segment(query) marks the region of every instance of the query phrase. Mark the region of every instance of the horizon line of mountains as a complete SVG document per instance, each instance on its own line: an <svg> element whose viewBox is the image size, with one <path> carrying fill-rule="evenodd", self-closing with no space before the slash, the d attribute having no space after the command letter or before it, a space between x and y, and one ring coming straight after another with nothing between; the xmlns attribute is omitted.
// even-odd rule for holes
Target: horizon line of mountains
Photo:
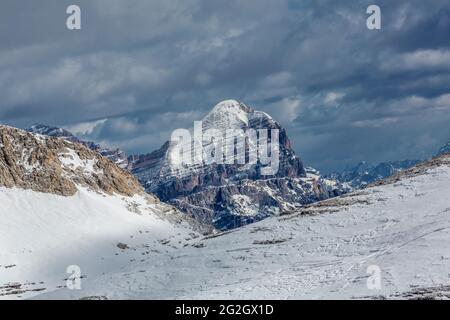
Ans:
<svg viewBox="0 0 450 320"><path fill-rule="evenodd" d="M338 196L367 186L377 181L388 177L398 172L415 166L424 160L410 160L386 162L373 165L363 161L352 168L323 176L316 170L310 167L305 167L301 159L295 154L285 129L268 114L255 110L236 100L226 100L216 105L203 120L204 125L203 130L213 127L221 130L230 129L279 129L280 168L276 175L268 177L261 174L262 165L258 163L253 165L227 164L192 165L175 166L169 161L174 148L168 140L161 148L150 153L137 155L128 155L123 150L105 148L93 141L84 141L65 129L39 124L34 125L26 130L32 133L59 138L72 142L80 143L90 149L99 153L135 176L147 192L155 194L161 201L166 202L193 216L202 223L211 225L220 230L228 230L261 220L269 216L287 214L305 205ZM450 142L438 151L437 155L450 152Z"/></svg>

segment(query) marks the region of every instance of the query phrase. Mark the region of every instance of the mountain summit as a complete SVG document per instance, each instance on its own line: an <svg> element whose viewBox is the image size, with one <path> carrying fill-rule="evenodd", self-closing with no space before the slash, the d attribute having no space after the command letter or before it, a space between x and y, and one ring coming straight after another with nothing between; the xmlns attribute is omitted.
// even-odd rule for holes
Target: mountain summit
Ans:
<svg viewBox="0 0 450 320"><path fill-rule="evenodd" d="M155 193L161 200L169 202L183 211L192 214L200 221L211 224L220 229L229 229L259 220L269 216L288 212L299 206L338 195L345 191L342 185L324 179L314 170L308 173L299 157L295 154L285 129L269 115L261 111L254 110L243 103L235 100L227 100L218 104L200 122L188 131L192 134L203 134L202 142L196 144L196 138L192 139L191 151L195 155L200 147L203 150L211 150L212 140L222 135L221 144L228 150L237 150L236 141L240 138L247 142L242 160L247 160L254 155L256 148L251 142L247 133L252 130L259 134L258 147L261 141L261 132L276 132L278 136L278 164L276 172L272 175L266 175L264 169L268 167L259 160L254 163L243 161L204 163L206 162L174 163L173 159L178 157L178 144L168 140L159 150L146 155L134 156L131 160L131 170L148 192ZM267 133L268 147L273 149L274 138ZM227 132L237 130L238 134L229 138ZM204 140L205 134L209 138ZM211 137L211 132L216 134Z"/></svg>
<svg viewBox="0 0 450 320"><path fill-rule="evenodd" d="M149 155L139 156L132 160L132 172L136 174L148 191L155 192L162 198L166 200L176 196L189 194L205 184L212 185L221 185L227 182L245 179L260 179L263 175L261 171L263 165L259 163L254 165L242 164L222 164L218 163L206 164L197 162L190 164L176 164L171 160L178 156L175 144L168 141L158 150ZM226 130L241 130L245 132L250 129L279 129L279 165L276 175L278 177L307 177L302 161L295 154L284 129L266 113L254 110L235 100L226 100L216 105L208 115L201 120L202 127L200 128L203 134L212 129L225 136ZM232 137L224 138L222 143L224 148L235 149L235 142ZM192 153L196 153L198 148L207 149L211 142L203 140L201 146L192 145ZM252 151L247 149L246 154L247 159ZM190 183L186 184L185 178L189 178ZM168 193L163 192L164 188Z"/></svg>

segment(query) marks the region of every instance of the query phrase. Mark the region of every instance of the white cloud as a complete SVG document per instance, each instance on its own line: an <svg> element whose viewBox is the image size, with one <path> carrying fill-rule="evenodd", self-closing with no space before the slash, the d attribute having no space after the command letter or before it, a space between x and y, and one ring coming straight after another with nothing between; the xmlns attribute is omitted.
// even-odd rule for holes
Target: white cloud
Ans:
<svg viewBox="0 0 450 320"><path fill-rule="evenodd" d="M345 96L345 94L336 92L329 92L325 95L324 100L325 104L328 105L334 105L341 99Z"/></svg>
<svg viewBox="0 0 450 320"><path fill-rule="evenodd" d="M88 122L84 122L65 126L65 130L66 129L72 133L77 136L88 136L92 134L96 128L98 128L104 124L109 119L103 119L101 120L94 121Z"/></svg>
<svg viewBox="0 0 450 320"><path fill-rule="evenodd" d="M437 50L429 49L427 50L417 50L417 51L399 54L389 54L389 56L384 56L385 61L382 61L381 68L386 71L413 71L417 70L420 71L434 69L446 69L450 68L450 50Z"/></svg>
<svg viewBox="0 0 450 320"><path fill-rule="evenodd" d="M285 98L277 102L268 105L263 109L273 116L276 120L280 121L283 126L286 126L297 118L302 102L301 97L297 96L293 96L291 97Z"/></svg>
<svg viewBox="0 0 450 320"><path fill-rule="evenodd" d="M386 118L377 119L361 120L355 121L351 124L355 127L364 128L380 128L397 123L398 122L398 118L388 117Z"/></svg>

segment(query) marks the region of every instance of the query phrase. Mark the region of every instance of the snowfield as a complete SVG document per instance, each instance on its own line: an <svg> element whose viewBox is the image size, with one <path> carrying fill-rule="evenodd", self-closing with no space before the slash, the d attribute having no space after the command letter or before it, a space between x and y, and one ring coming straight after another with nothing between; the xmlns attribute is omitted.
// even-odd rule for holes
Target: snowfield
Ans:
<svg viewBox="0 0 450 320"><path fill-rule="evenodd" d="M81 191L68 202L56 197L24 191L0 189L1 215L7 215L7 224L2 223L0 235L0 278L2 283L13 282L28 283L41 281L45 282L28 288L47 288L41 292L26 292L20 298L54 299L76 299L90 297L117 299L331 299L393 297L418 288L437 287L450 285L450 158L443 165L430 168L419 174L311 205L291 214L272 218L225 233L196 238L185 225L174 226L169 222L151 214L137 215L126 210L128 200L109 198ZM55 287L63 284L67 265L79 265L83 273L82 290L73 290ZM367 282L370 276L367 269L380 268L381 289L368 289ZM122 250L115 246L118 241L126 243L130 248ZM5 268L7 264L17 266Z"/></svg>
<svg viewBox="0 0 450 320"><path fill-rule="evenodd" d="M139 250L139 255L144 256L146 252L155 250L164 254L172 248L161 243L183 243L200 236L173 208L164 204L149 203L144 196L125 197L116 195L109 196L82 188L71 198L19 189L9 189L0 187L0 215L2 223L0 225L0 298L27 298L35 294L54 290L67 284L65 280L72 274L66 273L68 267L72 265L80 266L82 276L97 277L105 273L119 271L130 263L129 259L117 245L121 243Z"/></svg>
<svg viewBox="0 0 450 320"><path fill-rule="evenodd" d="M450 167L441 166L414 177L407 178L392 184L378 186L353 194L319 203L294 214L271 218L222 235L200 239L195 243L165 252L151 252L145 259L139 260L140 251L126 251L123 255L134 261L123 268L97 277L87 277L83 282L83 290L77 291L64 289L40 296L40 298L78 298L92 296L103 296L108 298L207 299L263 299L362 298L386 296L409 291L416 287L429 287L449 284L450 262ZM368 289L367 280L372 275L366 272L371 265L381 269L381 289Z"/></svg>

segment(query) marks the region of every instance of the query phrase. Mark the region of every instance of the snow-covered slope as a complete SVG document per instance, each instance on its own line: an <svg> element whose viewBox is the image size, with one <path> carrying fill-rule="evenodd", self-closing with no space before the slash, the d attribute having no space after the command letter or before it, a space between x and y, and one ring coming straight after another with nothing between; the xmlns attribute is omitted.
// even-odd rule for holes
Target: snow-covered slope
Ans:
<svg viewBox="0 0 450 320"><path fill-rule="evenodd" d="M151 252L146 260L138 260L139 252L127 251L128 258L135 260L122 270L105 274L96 278L85 278L81 291L59 290L39 298L77 298L89 296L103 296L109 298L151 298L176 299L188 298L225 299L256 298L260 299L337 298L377 298L381 296L395 298L421 297L425 291L427 296L438 296L440 290L448 293L450 258L450 156L444 156L407 170L363 190L314 204L283 216L267 218L263 221L212 237L206 237L169 253ZM381 288L377 287L375 278L379 270Z"/></svg>
<svg viewBox="0 0 450 320"><path fill-rule="evenodd" d="M80 267L82 277L95 278L109 272L118 272L130 263L127 251L132 250L143 260L151 252L158 252L163 255L199 236L204 229L193 220L173 207L160 202L155 196L146 193L132 175L83 145L60 139L33 134L10 127L0 126L0 298L26 298L36 294L54 290L67 284L65 279L72 275L67 273L69 266Z"/></svg>
<svg viewBox="0 0 450 320"><path fill-rule="evenodd" d="M119 272L131 263L127 251L134 250L137 261L148 259L148 253L156 251L163 255L175 250L172 246L179 246L179 242L188 243L191 238L200 236L192 225L187 222L183 214L164 204L156 203L141 195L130 197L100 194L81 188L73 196L65 197L15 188L11 189L0 187L0 298L26 298L39 292L52 291L67 284L66 280L71 274L66 272L68 267L74 265L80 268L82 277L95 278L110 272ZM124 244L131 248L123 250L119 248L120 244ZM167 242L172 245L163 245Z"/></svg>

